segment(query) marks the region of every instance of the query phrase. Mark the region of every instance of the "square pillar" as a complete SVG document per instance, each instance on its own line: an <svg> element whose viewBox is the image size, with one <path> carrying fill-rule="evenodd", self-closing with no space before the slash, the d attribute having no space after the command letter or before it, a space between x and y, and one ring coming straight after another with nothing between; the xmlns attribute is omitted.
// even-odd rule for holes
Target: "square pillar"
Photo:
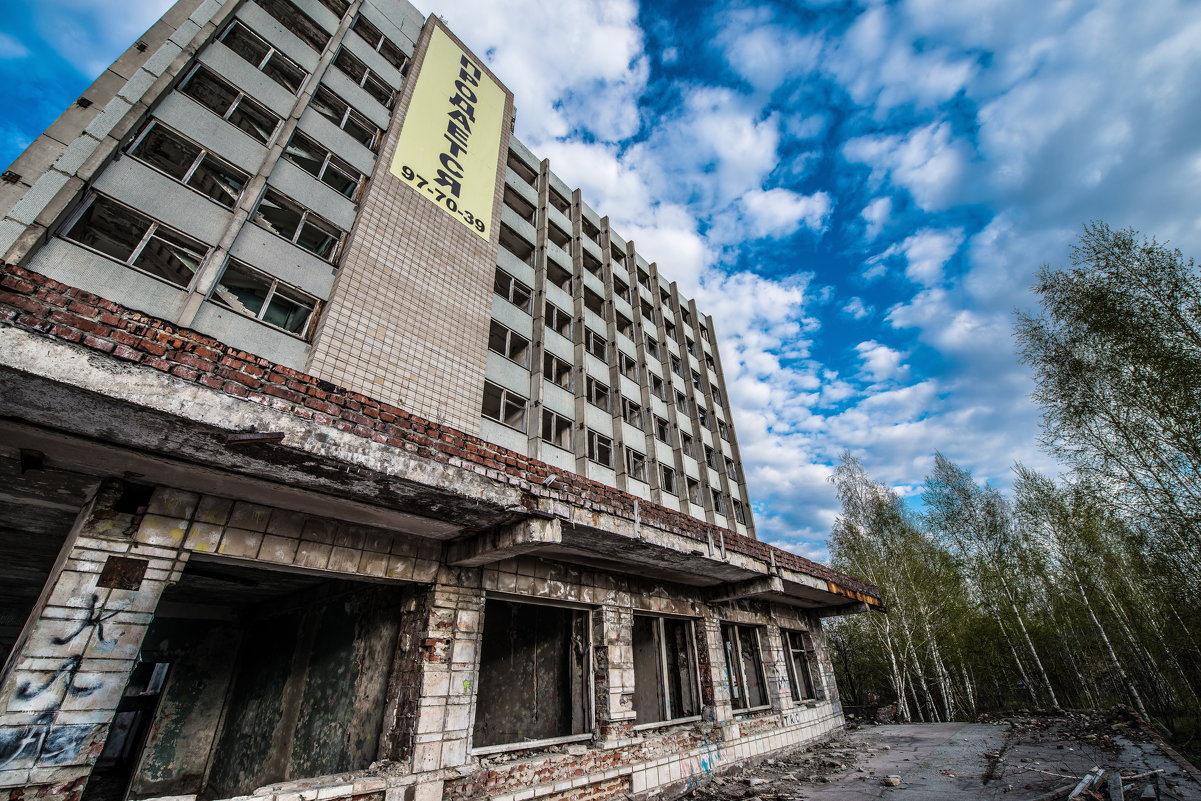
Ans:
<svg viewBox="0 0 1201 801"><path fill-rule="evenodd" d="M626 743L632 738L636 713L633 707L634 692L633 637L633 613L631 607L606 604L593 615L593 644L595 699L595 719L594 746L600 748L614 748Z"/></svg>

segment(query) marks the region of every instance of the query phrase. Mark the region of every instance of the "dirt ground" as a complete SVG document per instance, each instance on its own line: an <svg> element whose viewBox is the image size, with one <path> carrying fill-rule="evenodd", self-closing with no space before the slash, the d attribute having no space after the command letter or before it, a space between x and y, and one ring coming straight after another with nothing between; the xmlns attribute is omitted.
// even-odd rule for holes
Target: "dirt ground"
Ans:
<svg viewBox="0 0 1201 801"><path fill-rule="evenodd" d="M895 799L899 801L953 801L959 799L999 799L1025 801L1077 780L1095 766L1117 770L1126 777L1161 769L1162 795L1143 795L1156 776L1126 782L1124 799L1156 798L1201 801L1201 777L1166 754L1145 732L1126 722L1096 716L1072 715L1064 717L1011 718L981 723L871 725L841 733L834 738L745 768L740 775L713 777L683 797L695 801L857 801L871 799ZM1103 786L1096 798L1110 799Z"/></svg>

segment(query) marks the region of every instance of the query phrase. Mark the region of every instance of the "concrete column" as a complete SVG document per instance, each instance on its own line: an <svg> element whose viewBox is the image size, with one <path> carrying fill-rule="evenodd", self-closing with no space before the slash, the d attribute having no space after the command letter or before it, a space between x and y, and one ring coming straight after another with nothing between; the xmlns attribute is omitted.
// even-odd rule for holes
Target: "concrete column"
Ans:
<svg viewBox="0 0 1201 801"><path fill-rule="evenodd" d="M636 715L633 706L634 691L633 640L633 613L631 607L606 604L593 616L594 644L595 724L594 745L601 748L616 747L631 739Z"/></svg>
<svg viewBox="0 0 1201 801"><path fill-rule="evenodd" d="M702 716L714 727L716 738L720 740L736 739L739 735L739 729L733 714L731 699L731 678L728 672L721 635L720 620L716 617L708 614L696 624L696 644L700 669L703 706Z"/></svg>
<svg viewBox="0 0 1201 801"><path fill-rule="evenodd" d="M482 629L484 595L480 588L437 583L428 591L424 628L418 631L416 645L420 652L419 676L420 694L415 703L415 730L412 753L413 772L421 772L465 765L473 718L473 705L479 668L479 652Z"/></svg>
<svg viewBox="0 0 1201 801"><path fill-rule="evenodd" d="M0 787L37 787L40 799L77 799L107 736L108 729L142 645L142 641L164 587L178 580L187 556L179 547L197 496L157 489L135 531L130 516L114 510L123 485L106 481L90 508L82 513L65 545L66 551L47 583L48 590L37 605L0 688Z"/></svg>
<svg viewBox="0 0 1201 801"><path fill-rule="evenodd" d="M775 625L758 628L760 644L769 701L776 712L792 707L791 691L785 658L783 639L779 628Z"/></svg>

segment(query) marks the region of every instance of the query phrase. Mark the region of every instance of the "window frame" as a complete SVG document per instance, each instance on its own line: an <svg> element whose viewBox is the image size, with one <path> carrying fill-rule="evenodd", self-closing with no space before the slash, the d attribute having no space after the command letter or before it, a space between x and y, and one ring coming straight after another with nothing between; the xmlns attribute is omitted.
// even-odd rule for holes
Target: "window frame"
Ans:
<svg viewBox="0 0 1201 801"><path fill-rule="evenodd" d="M352 165L315 140L312 136L297 128L280 156L293 164L351 202L357 204L362 194L365 185L366 177ZM289 150L298 137L308 141L312 150L325 153L321 164L316 174L289 156ZM352 192L348 195L326 180L325 176L330 169L344 174L347 178L351 179L354 185Z"/></svg>
<svg viewBox="0 0 1201 801"><path fill-rule="evenodd" d="M214 283L206 299L236 314L256 321L290 336L306 341L310 341L316 327L322 303L320 299L270 274L255 268L243 261L229 257L218 278ZM253 316L239 311L231 305L216 298L222 282L230 268L235 267L262 279L271 285L258 313ZM300 332L294 332L264 319L280 286L284 287L286 291L302 295L312 301L307 318Z"/></svg>
<svg viewBox="0 0 1201 801"><path fill-rule="evenodd" d="M612 437L602 434L589 426L586 437L586 459L607 468L613 469L613 459L614 441ZM601 461L599 457L602 448L608 451L608 461Z"/></svg>
<svg viewBox="0 0 1201 801"><path fill-rule="evenodd" d="M382 129L359 111L347 101L324 84L319 84L316 88L308 106L317 114L344 132L350 138L373 153L377 152L382 136ZM373 131L370 142L364 142L345 129L349 121L364 129ZM326 114L316 104L320 102L327 105L344 107L338 120Z"/></svg>
<svg viewBox="0 0 1201 801"><path fill-rule="evenodd" d="M625 423L641 430L644 430L645 410L639 402L622 395L621 400L621 410L622 418Z"/></svg>
<svg viewBox="0 0 1201 801"><path fill-rule="evenodd" d="M197 276L212 248L199 240L106 195L94 192L86 196L58 230L58 236L81 248L122 265L150 278L160 281L178 290L187 291L195 284ZM146 221L149 225L129 254L124 260L69 235L86 214L98 201L110 203L128 214ZM197 267L187 285L179 284L134 264L162 228L172 236L202 246L202 250L188 251L196 257ZM157 238L171 247L180 246L162 237Z"/></svg>
<svg viewBox="0 0 1201 801"><path fill-rule="evenodd" d="M594 357L608 364L608 358L609 344L606 338L585 324L584 329L584 340L583 344L585 351Z"/></svg>
<svg viewBox="0 0 1201 801"><path fill-rule="evenodd" d="M282 125L282 119L267 107L202 63L196 63L176 85L176 91L188 97L203 108L216 115L236 128L255 141L265 146L272 141ZM224 112L219 112L188 90L194 80L203 73L203 77L221 85L235 97ZM264 140L235 123L231 118L244 101L251 107L256 107L255 112L275 120L275 124Z"/></svg>
<svg viewBox="0 0 1201 801"><path fill-rule="evenodd" d="M336 53L332 63L340 72L385 108L389 110L393 108L396 98L397 90L371 69L357 56L342 44ZM357 78L354 72L359 72Z"/></svg>
<svg viewBox="0 0 1201 801"><path fill-rule="evenodd" d="M226 209L231 211L236 208L250 180L250 174L226 160L157 119L152 118L125 149L126 155L160 174ZM156 128L160 128L187 144L197 148L199 152L184 172L183 177L177 178L134 152ZM189 183L202 166L206 158L210 158L237 175L242 176L242 185L228 206L216 198Z"/></svg>
<svg viewBox="0 0 1201 801"><path fill-rule="evenodd" d="M549 300L544 300L543 323L545 328L571 341L573 337L574 325L574 318Z"/></svg>
<svg viewBox="0 0 1201 801"><path fill-rule="evenodd" d="M662 702L662 719L633 724L633 731L642 731L702 720L703 710L695 619L680 616L655 614L635 609L633 616L655 621L653 628L656 657L655 675L660 681L659 691ZM677 673L668 665L666 627L667 620L677 621L685 624L685 654L690 668L685 674L696 711L692 714L676 716L672 714L671 692L669 686L670 676ZM636 722L638 714L635 703ZM632 633L631 646L633 650L633 637Z"/></svg>
<svg viewBox="0 0 1201 801"><path fill-rule="evenodd" d="M528 426L529 399L499 384L485 380L484 392L481 409L481 416L508 428L525 433ZM515 400L520 400L521 416L520 426L514 425L507 421L506 406L509 402L517 405ZM495 417L487 413L487 405L490 388L499 391L498 407L500 417Z"/></svg>
<svg viewBox="0 0 1201 801"><path fill-rule="evenodd" d="M820 681L820 666L817 659L817 652L809 632L781 628L780 631L789 683L790 697L795 705L818 703L823 699L823 693ZM809 695L804 694L803 690L808 690Z"/></svg>
<svg viewBox="0 0 1201 801"><path fill-rule="evenodd" d="M375 51L403 75L407 74L410 58L393 41L368 20L360 12L352 23L350 29L354 32ZM373 35L378 36L377 41L373 43L360 27L368 27ZM395 60L386 50L394 50L399 59Z"/></svg>
<svg viewBox="0 0 1201 801"><path fill-rule="evenodd" d="M543 406L540 435L541 440L550 445L572 453L574 445L574 420ZM553 437L556 425L561 426L558 430L560 434L566 432L566 444L562 444ZM548 422L551 426L552 436L547 436Z"/></svg>
<svg viewBox="0 0 1201 801"><path fill-rule="evenodd" d="M629 479L636 480L644 483L648 483L647 472L647 458L646 454L636 450L628 445L624 445L624 463L626 474Z"/></svg>
<svg viewBox="0 0 1201 801"><path fill-rule="evenodd" d="M763 659L763 651L761 639L762 626L754 626L722 621L721 626L721 637L726 666L726 673L730 689L730 699L732 711L740 714L751 713L772 708L770 691ZM755 657L754 666L758 675L758 684L761 689L765 703L750 705L750 685L746 677L746 666L743 661L743 639L748 633L753 636L751 649ZM732 650L737 656L736 662L732 659L731 640L726 633L731 631L734 636L732 642L736 647ZM736 704L735 698L741 698L744 703L740 706Z"/></svg>
<svg viewBox="0 0 1201 801"><path fill-rule="evenodd" d="M675 468L661 462L660 465L660 482L659 487L660 491L679 497L678 474Z"/></svg>
<svg viewBox="0 0 1201 801"><path fill-rule="evenodd" d="M606 412L611 412L612 388L590 375L587 375L585 382L585 400L590 404Z"/></svg>
<svg viewBox="0 0 1201 801"><path fill-rule="evenodd" d="M521 334L493 319L490 323L488 350L524 368L529 370L529 361L532 350L532 342ZM498 336L503 338L504 350L497 350L494 346L493 340ZM520 358L514 356L515 351Z"/></svg>
<svg viewBox="0 0 1201 801"><path fill-rule="evenodd" d="M347 237L347 232L268 184L256 205L250 219L256 225L320 259L329 263L335 267ZM290 239L267 224L259 220L259 213L263 202L267 199L268 195L274 195L279 206L292 205L301 212L301 219ZM310 218L319 221L313 226L320 229L325 225L337 232L337 237L329 255L325 256L302 245L298 241L307 224L311 224Z"/></svg>
<svg viewBox="0 0 1201 801"><path fill-rule="evenodd" d="M252 29L241 20L235 17L225 28L218 39L227 48L254 66L258 70L294 95L298 95L303 88L310 73ZM266 55L256 64L248 59L241 53L226 43L226 39L236 28L240 28L244 33L257 40L267 51ZM268 72L265 68L273 59L277 57L299 74L300 78L295 88L279 80L273 72Z"/></svg>
<svg viewBox="0 0 1201 801"><path fill-rule="evenodd" d="M574 392L574 369L571 363L544 349L542 374L544 379L549 381L553 384L570 392ZM566 383L561 382L548 372L549 368L559 368L561 364L565 369L560 371L560 375L566 376Z"/></svg>
<svg viewBox="0 0 1201 801"><path fill-rule="evenodd" d="M494 293L528 315L531 313L534 296L534 290L519 279L497 265L494 280ZM519 289L525 294L525 304L519 304L514 298ZM508 287L506 292L500 291L502 283L507 283Z"/></svg>

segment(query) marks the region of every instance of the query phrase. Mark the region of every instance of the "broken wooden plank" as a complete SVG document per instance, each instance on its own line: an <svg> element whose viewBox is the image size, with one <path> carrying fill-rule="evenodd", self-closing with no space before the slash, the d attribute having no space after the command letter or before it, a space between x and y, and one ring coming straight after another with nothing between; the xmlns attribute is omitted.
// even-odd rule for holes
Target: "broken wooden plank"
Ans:
<svg viewBox="0 0 1201 801"><path fill-rule="evenodd" d="M1109 801L1124 801L1124 792L1122 778L1116 770L1110 772L1108 778L1108 789Z"/></svg>
<svg viewBox="0 0 1201 801"><path fill-rule="evenodd" d="M1094 766L1088 773L1084 775L1071 791L1068 797L1068 801L1075 801L1084 793L1100 783L1105 774L1104 770L1098 766Z"/></svg>

